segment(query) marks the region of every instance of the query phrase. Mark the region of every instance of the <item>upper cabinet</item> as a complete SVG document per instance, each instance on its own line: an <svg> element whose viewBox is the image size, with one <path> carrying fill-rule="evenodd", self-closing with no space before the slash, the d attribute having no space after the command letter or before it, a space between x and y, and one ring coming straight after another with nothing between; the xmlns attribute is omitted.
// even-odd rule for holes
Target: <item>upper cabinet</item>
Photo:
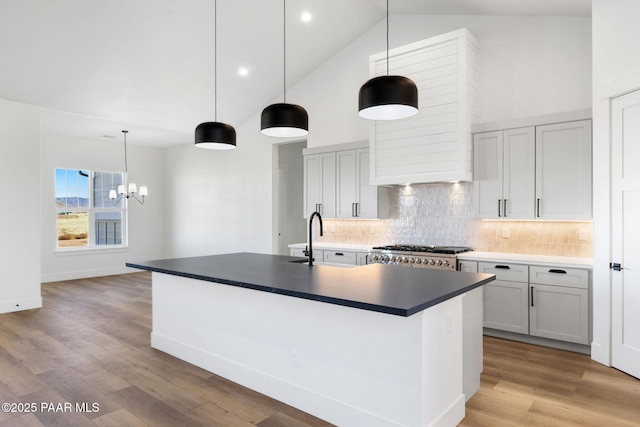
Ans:
<svg viewBox="0 0 640 427"><path fill-rule="evenodd" d="M308 218L315 210L324 216L331 217L336 217L336 205L335 201L336 187L336 156L334 151L327 153L321 153L304 156L304 217Z"/></svg>
<svg viewBox="0 0 640 427"><path fill-rule="evenodd" d="M478 133L474 133L474 184L476 217L484 219L532 219L555 220L590 220L592 216L592 200L591 120L572 120L564 122ZM579 112L558 118L583 115Z"/></svg>
<svg viewBox="0 0 640 427"><path fill-rule="evenodd" d="M570 220L590 220L592 216L592 132L591 119L573 122L556 124L536 127L536 218L545 219Z"/></svg>
<svg viewBox="0 0 640 427"><path fill-rule="evenodd" d="M532 126L525 128L474 134L474 174L475 208L477 216L486 219L508 218L513 219L533 219L534 209L535 137L535 130Z"/></svg>
<svg viewBox="0 0 640 427"><path fill-rule="evenodd" d="M389 204L388 199L388 188L369 185L369 150L367 142L354 143L308 149L304 149L305 203L305 218L316 210L324 217L333 218L375 219L388 217ZM322 159L324 160L324 167L320 166Z"/></svg>
<svg viewBox="0 0 640 427"><path fill-rule="evenodd" d="M389 51L389 73L409 77L416 83L419 93L419 112L413 117L400 120L372 122L370 142L371 150L371 184L380 185L456 181L472 181L472 155L471 124L477 119L478 103L478 43L466 29L456 31L400 47ZM387 56L384 52L370 57L370 77L386 74Z"/></svg>

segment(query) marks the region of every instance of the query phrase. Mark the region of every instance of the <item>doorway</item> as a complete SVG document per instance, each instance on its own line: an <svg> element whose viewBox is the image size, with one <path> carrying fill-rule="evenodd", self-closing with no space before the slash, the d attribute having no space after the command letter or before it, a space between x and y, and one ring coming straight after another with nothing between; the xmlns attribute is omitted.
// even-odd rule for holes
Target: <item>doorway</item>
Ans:
<svg viewBox="0 0 640 427"><path fill-rule="evenodd" d="M274 203L275 210L274 215L276 229L274 235L274 253L281 255L289 255L290 251L288 245L294 243L301 243L306 241L306 224L303 214L304 177L303 172L303 150L307 145L306 141L291 143L281 144L274 146L274 157L277 162L274 166L274 194L275 198Z"/></svg>
<svg viewBox="0 0 640 427"><path fill-rule="evenodd" d="M612 366L640 379L640 251L638 244L640 236L640 167L640 92L640 89L612 99L611 104L611 226L611 255L612 341Z"/></svg>

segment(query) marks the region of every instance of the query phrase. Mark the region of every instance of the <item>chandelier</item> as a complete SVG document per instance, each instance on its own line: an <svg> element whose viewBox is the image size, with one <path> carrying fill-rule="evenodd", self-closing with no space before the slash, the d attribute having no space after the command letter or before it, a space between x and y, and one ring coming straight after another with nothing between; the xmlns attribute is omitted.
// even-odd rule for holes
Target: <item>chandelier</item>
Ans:
<svg viewBox="0 0 640 427"><path fill-rule="evenodd" d="M148 190L146 186L140 185L139 192L136 183L130 183L127 185L128 174L127 153L126 136L128 132L127 130L122 130L124 138L124 149L125 167L124 184L118 185L117 190L112 188L109 192L109 199L112 199L113 206L117 206L123 198L129 199L132 198L139 202L140 204L144 204L145 197L148 196Z"/></svg>

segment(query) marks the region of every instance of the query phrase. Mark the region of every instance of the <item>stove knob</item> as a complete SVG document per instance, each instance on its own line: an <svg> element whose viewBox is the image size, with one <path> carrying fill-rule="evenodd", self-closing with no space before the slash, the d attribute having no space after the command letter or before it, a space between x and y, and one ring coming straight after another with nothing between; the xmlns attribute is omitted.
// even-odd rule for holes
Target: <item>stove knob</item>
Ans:
<svg viewBox="0 0 640 427"><path fill-rule="evenodd" d="M442 260L437 260L437 264L438 266L442 265Z"/></svg>
<svg viewBox="0 0 640 427"><path fill-rule="evenodd" d="M415 260L415 264L420 264L422 263L422 259L420 258L416 258Z"/></svg>
<svg viewBox="0 0 640 427"><path fill-rule="evenodd" d="M435 264L435 260L433 259L429 259L429 264L433 265Z"/></svg>
<svg viewBox="0 0 640 427"><path fill-rule="evenodd" d="M389 261L391 262L395 262L396 258L396 256L393 256L393 255L389 257Z"/></svg>
<svg viewBox="0 0 640 427"><path fill-rule="evenodd" d="M407 262L410 264L414 264L415 262L415 258L411 257L409 258L408 258Z"/></svg>
<svg viewBox="0 0 640 427"><path fill-rule="evenodd" d="M412 259L408 258L409 257L404 257L403 256L402 261L404 264L411 263L413 262Z"/></svg>
<svg viewBox="0 0 640 427"><path fill-rule="evenodd" d="M372 261L378 261L378 255L372 255Z"/></svg>
<svg viewBox="0 0 640 427"><path fill-rule="evenodd" d="M383 255L385 256L381 256L381 261L384 262L388 262L390 259L388 255Z"/></svg>
<svg viewBox="0 0 640 427"><path fill-rule="evenodd" d="M447 260L445 260L443 264L445 266L449 266L449 261Z"/></svg>

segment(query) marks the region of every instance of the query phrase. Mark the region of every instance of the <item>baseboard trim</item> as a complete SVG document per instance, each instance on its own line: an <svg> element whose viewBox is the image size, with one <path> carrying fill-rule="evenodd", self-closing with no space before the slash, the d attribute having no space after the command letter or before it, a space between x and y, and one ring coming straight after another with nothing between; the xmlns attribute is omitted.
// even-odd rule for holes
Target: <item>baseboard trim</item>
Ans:
<svg viewBox="0 0 640 427"><path fill-rule="evenodd" d="M42 306L42 297L33 297L31 298L27 298L11 300L0 301L0 314L27 310L41 308Z"/></svg>
<svg viewBox="0 0 640 427"><path fill-rule="evenodd" d="M130 267L121 266L122 267L99 268L101 269L81 270L57 273L45 274L41 275L41 282L46 283L70 280L82 279L96 277L115 275L139 272L140 270L129 268Z"/></svg>
<svg viewBox="0 0 640 427"><path fill-rule="evenodd" d="M483 331L484 335L516 341L553 348L580 353L584 354L591 355L591 346L566 342L550 339L515 333L506 331L502 331L488 328L484 328Z"/></svg>

